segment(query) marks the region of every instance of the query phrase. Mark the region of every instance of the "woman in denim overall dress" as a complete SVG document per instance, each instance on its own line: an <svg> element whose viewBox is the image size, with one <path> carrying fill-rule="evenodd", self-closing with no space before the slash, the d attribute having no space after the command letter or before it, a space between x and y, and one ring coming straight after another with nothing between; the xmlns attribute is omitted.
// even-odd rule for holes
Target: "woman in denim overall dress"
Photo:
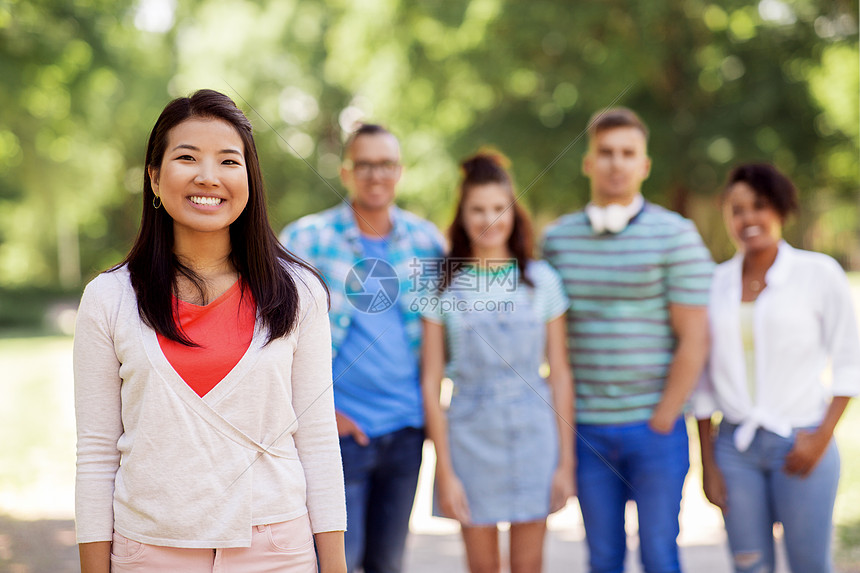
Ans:
<svg viewBox="0 0 860 573"><path fill-rule="evenodd" d="M515 201L512 182L499 155L482 153L465 160L456 217L449 232L451 251L440 271L439 295L421 300L425 331L422 352L422 375L427 433L436 447L436 513L459 520L461 524L470 571L499 571L498 522L511 522L510 563L512 572L540 571L547 514L562 508L574 492L573 461L573 386L566 356L564 318L568 304L559 278L546 262L531 260L532 231L526 214ZM453 383L452 400L446 413L440 404L440 386L446 370ZM550 374L544 379L539 372L545 359L549 364Z"/></svg>

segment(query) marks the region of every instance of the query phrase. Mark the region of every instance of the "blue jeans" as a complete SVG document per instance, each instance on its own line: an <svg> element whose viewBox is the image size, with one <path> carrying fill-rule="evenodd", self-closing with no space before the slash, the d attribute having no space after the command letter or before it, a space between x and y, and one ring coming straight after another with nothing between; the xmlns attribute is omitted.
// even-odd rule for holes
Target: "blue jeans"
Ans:
<svg viewBox="0 0 860 573"><path fill-rule="evenodd" d="M830 573L832 569L831 555L832 517L840 470L840 461L835 442L831 442L821 460L806 478L787 474L782 469L787 454L793 446L795 436L784 438L762 429L758 430L750 447L744 452L739 452L731 439L737 426L722 422L715 448L715 458L726 482L728 510L724 516L730 547L733 554L736 572L772 572L774 567L773 522L778 521L783 524L785 545L790 568L794 572L813 573Z"/></svg>
<svg viewBox="0 0 860 573"><path fill-rule="evenodd" d="M361 566L365 573L397 573L401 571L409 520L417 485L424 439L424 429L406 428L370 439L369 446L359 446L352 437L341 437L340 444L344 471L347 513L347 529L345 536L347 569L351 573Z"/></svg>
<svg viewBox="0 0 860 573"><path fill-rule="evenodd" d="M630 498L637 503L641 559L645 573L675 573L680 571L676 539L679 533L679 515L683 484L689 467L688 441L685 423L682 416L667 436L651 431L646 422L621 425L577 425L577 487L589 551L589 564L591 573L623 573L626 548L624 520L626 503Z"/></svg>

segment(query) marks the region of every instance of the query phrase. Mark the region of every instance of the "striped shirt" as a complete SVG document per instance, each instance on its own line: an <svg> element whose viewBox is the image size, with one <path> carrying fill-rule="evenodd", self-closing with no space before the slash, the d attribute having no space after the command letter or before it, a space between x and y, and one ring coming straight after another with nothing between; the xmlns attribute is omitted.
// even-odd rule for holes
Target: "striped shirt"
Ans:
<svg viewBox="0 0 860 573"><path fill-rule="evenodd" d="M677 214L647 202L638 216L621 233L595 235L584 212L580 211L562 217L547 228L543 250L545 259L559 271L571 304L567 319L569 356L576 383L577 421L586 424L620 424L647 421L661 398L676 342L670 323L669 304L707 306L713 262L693 223Z"/></svg>

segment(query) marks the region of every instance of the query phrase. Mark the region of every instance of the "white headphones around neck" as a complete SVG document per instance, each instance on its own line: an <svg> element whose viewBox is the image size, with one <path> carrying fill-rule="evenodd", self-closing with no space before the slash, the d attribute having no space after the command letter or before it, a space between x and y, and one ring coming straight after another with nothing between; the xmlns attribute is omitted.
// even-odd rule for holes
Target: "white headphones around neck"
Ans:
<svg viewBox="0 0 860 573"><path fill-rule="evenodd" d="M625 205L612 204L602 207L589 203L584 210L590 222L592 229L595 234L602 234L607 232L614 234L622 232L628 225L631 220L641 211L644 201L641 195L637 194L629 205Z"/></svg>

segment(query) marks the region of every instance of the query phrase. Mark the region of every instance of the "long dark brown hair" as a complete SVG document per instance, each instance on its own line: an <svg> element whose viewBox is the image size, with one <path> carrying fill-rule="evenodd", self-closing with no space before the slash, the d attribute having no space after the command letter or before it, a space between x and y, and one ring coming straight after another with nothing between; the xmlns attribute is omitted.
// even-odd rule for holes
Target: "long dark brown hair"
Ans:
<svg viewBox="0 0 860 573"><path fill-rule="evenodd" d="M507 169L509 162L507 158L499 152L483 150L464 160L461 164L462 179L459 188L459 197L455 217L448 231L450 249L444 269L444 277L440 290L447 288L453 278L451 271L452 267L451 260L469 258L473 256L473 251L471 241L465 229L463 207L469 192L475 187L487 184L499 184L509 192L511 209L514 215L514 221L511 234L506 245L517 261L520 279L529 286L534 286L526 273L528 263L533 257L534 238L530 219L524 208L517 202L512 179Z"/></svg>
<svg viewBox="0 0 860 573"><path fill-rule="evenodd" d="M179 274L186 277L204 294L204 280L174 255L174 222L166 210L153 208L154 194L149 176L150 168L157 170L161 167L170 130L190 118L220 119L232 125L243 142L249 189L248 202L240 215L230 226L231 253L229 257L255 302L258 315L267 329L269 341L290 333L298 320L299 294L289 267L303 267L310 270L322 282L317 271L282 248L269 223L263 181L250 121L228 96L212 90L199 90L190 96L175 99L164 108L150 134L146 153L143 188L143 210L139 232L132 248L125 260L110 271L127 265L136 295L141 319L162 336L189 346L197 345L182 332L177 320L178 302L174 304L172 296L177 292Z"/></svg>

